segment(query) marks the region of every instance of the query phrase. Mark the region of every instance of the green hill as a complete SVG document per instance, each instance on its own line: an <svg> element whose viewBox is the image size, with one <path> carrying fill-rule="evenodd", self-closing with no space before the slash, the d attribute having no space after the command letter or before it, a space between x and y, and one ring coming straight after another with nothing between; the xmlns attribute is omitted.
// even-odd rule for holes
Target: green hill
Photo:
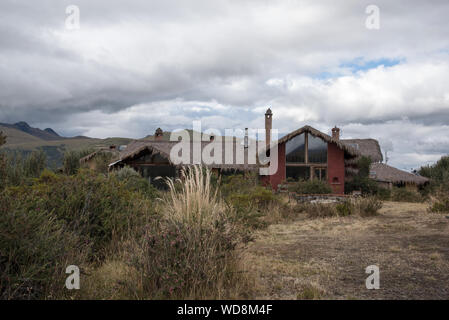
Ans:
<svg viewBox="0 0 449 320"><path fill-rule="evenodd" d="M61 166L64 152L72 150L91 149L95 149L112 145L126 145L133 139L123 138L111 138L101 139L85 137L80 136L71 138L61 137L53 130L49 128L43 130L29 127L27 124L22 122L21 126L5 124L0 124L0 129L6 136L6 144L1 147L0 150L6 152L19 152L25 154L35 151L42 151L46 153L47 157L47 166L55 168Z"/></svg>

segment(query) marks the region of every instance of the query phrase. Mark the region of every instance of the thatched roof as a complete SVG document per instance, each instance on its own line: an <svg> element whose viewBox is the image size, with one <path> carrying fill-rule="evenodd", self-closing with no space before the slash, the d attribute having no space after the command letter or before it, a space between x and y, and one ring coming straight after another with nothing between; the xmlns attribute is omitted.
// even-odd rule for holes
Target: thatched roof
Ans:
<svg viewBox="0 0 449 320"><path fill-rule="evenodd" d="M372 162L383 162L383 157L380 146L378 141L374 139L341 139L340 141L349 146L359 151L362 156L370 157Z"/></svg>
<svg viewBox="0 0 449 320"><path fill-rule="evenodd" d="M80 164L83 164L87 162L93 158L98 154L103 153L112 153L113 155L113 159L114 159L118 158L119 154L118 150L106 148L102 148L100 149L95 151L79 159Z"/></svg>
<svg viewBox="0 0 449 320"><path fill-rule="evenodd" d="M346 156L351 157L357 157L361 153L351 146L347 144L342 142L342 140L332 138L332 137L310 126L305 126L301 128L294 131L290 133L278 140L278 144L284 143L298 135L303 134L301 133L307 132L311 134L316 137L318 137L329 143L335 144L339 148L344 150Z"/></svg>
<svg viewBox="0 0 449 320"><path fill-rule="evenodd" d="M140 157L147 152L154 154L158 154L167 159L171 164L175 165L170 158L170 152L174 145L179 143L176 141L153 141L135 140L126 147L120 154L120 161L110 164L110 166L119 165ZM237 153L237 146L242 142L235 139L232 142L222 141L222 159L221 164L215 164L207 165L203 162L202 165L212 168L218 168L228 170L235 170L250 171L257 170L259 167L258 159L256 156L256 163L248 163L248 149L244 148L244 163L237 163L236 157ZM227 164L225 160L225 151L229 148L233 148L233 156L232 163ZM201 142L194 142L201 145L201 154L207 145L211 143L210 141L203 141ZM193 164L193 147L195 146L192 141L190 144L190 164ZM257 148L257 142L255 147Z"/></svg>
<svg viewBox="0 0 449 320"><path fill-rule="evenodd" d="M397 183L410 183L418 185L424 184L430 181L428 178L417 175L404 171L395 168L383 163L372 163L370 167L370 177L377 181Z"/></svg>

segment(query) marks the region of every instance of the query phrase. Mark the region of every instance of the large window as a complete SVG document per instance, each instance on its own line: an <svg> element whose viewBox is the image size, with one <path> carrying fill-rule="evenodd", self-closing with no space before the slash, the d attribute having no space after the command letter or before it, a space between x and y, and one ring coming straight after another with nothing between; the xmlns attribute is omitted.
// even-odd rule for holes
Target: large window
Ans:
<svg viewBox="0 0 449 320"><path fill-rule="evenodd" d="M306 166L287 166L286 169L286 177L289 178L296 180L294 181L305 180L309 180L310 178L310 167Z"/></svg>
<svg viewBox="0 0 449 320"><path fill-rule="evenodd" d="M304 180L315 179L325 181L327 180L327 142L307 132L297 136L286 142L286 177L295 180Z"/></svg>
<svg viewBox="0 0 449 320"><path fill-rule="evenodd" d="M305 134L301 134L297 136L286 142L286 162L297 163L304 163L305 161Z"/></svg>
<svg viewBox="0 0 449 320"><path fill-rule="evenodd" d="M314 136L310 134L308 134L308 162L311 163L326 163L327 161L327 143L320 138Z"/></svg>

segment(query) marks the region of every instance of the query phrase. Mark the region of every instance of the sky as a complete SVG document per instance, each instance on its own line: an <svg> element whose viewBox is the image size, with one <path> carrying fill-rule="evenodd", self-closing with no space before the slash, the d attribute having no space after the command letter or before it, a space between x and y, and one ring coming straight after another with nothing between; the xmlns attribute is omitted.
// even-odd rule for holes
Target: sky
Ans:
<svg viewBox="0 0 449 320"><path fill-rule="evenodd" d="M157 127L167 130L192 128L192 121L201 119L203 129L214 128L222 130L229 128L264 128L264 112L269 106L273 112L273 127L284 134L308 124L328 134L333 126L341 127L341 138L374 138L380 141L383 153L388 152L389 164L407 170L433 163L449 151L449 0L344 1L246 0L183 1L117 0L22 0L1 0L0 5L0 122L26 121L33 127L52 128L63 136L118 137L140 138L153 133ZM374 4L379 10L378 28L372 28L373 11L366 8ZM79 8L79 26L72 10L66 11L71 4Z"/></svg>

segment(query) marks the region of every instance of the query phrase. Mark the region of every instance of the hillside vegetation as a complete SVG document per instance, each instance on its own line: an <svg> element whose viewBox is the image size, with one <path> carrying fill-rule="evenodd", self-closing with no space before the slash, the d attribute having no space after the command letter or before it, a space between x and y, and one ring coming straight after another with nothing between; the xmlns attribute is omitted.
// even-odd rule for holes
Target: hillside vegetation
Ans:
<svg viewBox="0 0 449 320"><path fill-rule="evenodd" d="M14 125L4 124L0 124L0 132L3 132L6 137L6 144L2 145L2 150L9 153L20 153L26 155L36 151L41 151L46 154L48 167L56 168L61 167L65 152L78 150L97 149L103 147L107 147L111 145L126 145L133 139L125 138L112 138L102 139L83 137L74 137L70 138L62 137L49 128L43 130L29 127L26 123L20 122Z"/></svg>

